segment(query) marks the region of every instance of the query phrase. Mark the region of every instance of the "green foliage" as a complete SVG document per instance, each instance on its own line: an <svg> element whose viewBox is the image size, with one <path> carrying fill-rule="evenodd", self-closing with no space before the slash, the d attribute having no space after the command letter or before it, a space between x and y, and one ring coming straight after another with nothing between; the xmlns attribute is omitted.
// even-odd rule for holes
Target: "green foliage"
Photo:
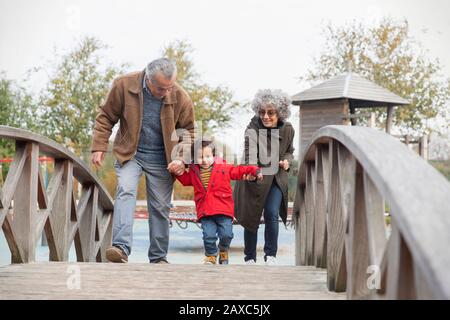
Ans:
<svg viewBox="0 0 450 320"><path fill-rule="evenodd" d="M355 23L341 27L335 27L330 24L324 28L325 46L319 57L315 59L313 68L309 70L307 75L300 79L312 82L322 81L351 70L406 99L412 103L408 106L397 108L394 123L399 126L403 134L414 134L421 135L432 132L434 128L426 120L439 116L443 119L447 119L446 124L450 123L448 108L448 102L450 98L450 79L444 79L440 76L441 66L438 60L433 61L427 58L422 46L411 38L407 21L396 21L386 17L379 24L372 26L367 26L362 23ZM377 123L382 126L386 117L386 112L376 108L377 118Z"/></svg>
<svg viewBox="0 0 450 320"><path fill-rule="evenodd" d="M178 72L177 81L190 95L194 105L196 122L202 124L203 133L212 133L221 128L227 127L231 119L231 114L233 110L239 106L239 102L234 101L233 94L230 89L224 86L213 87L203 83L199 75L195 70L191 55L193 51L192 47L189 43L179 40L170 44L163 49L163 56L167 57L175 61L177 66Z"/></svg>
<svg viewBox="0 0 450 320"><path fill-rule="evenodd" d="M40 98L42 109L42 121L44 125L41 132L45 135L66 146L71 148L79 155L81 151L90 145L97 109L104 99L115 76L123 71L124 65L118 67L110 65L101 70L101 50L107 47L98 40L89 36L82 39L75 49L59 58L56 68L50 78L46 88L42 93Z"/></svg>
<svg viewBox="0 0 450 320"><path fill-rule="evenodd" d="M5 78L4 74L0 73L0 124L3 125L25 129L31 130L31 131L35 130L38 125L36 121L36 106L31 97L24 88L19 86L14 82ZM0 142L0 158L9 157L14 154L14 146L13 142L1 139Z"/></svg>

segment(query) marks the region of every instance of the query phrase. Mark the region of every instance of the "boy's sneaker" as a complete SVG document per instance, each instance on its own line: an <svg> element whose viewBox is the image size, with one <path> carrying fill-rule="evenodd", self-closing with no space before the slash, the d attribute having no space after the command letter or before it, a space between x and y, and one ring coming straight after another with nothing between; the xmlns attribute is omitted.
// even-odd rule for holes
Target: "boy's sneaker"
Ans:
<svg viewBox="0 0 450 320"><path fill-rule="evenodd" d="M214 264L215 266L216 262L216 256L205 256L204 263L205 264Z"/></svg>
<svg viewBox="0 0 450 320"><path fill-rule="evenodd" d="M267 256L266 259L265 264L268 265L275 265L277 262L276 257L272 256Z"/></svg>
<svg viewBox="0 0 450 320"><path fill-rule="evenodd" d="M229 262L229 258L228 251L220 251L219 254L219 264L228 264Z"/></svg>
<svg viewBox="0 0 450 320"><path fill-rule="evenodd" d="M245 261L245 264L248 265L252 265L256 264L256 261L252 259Z"/></svg>
<svg viewBox="0 0 450 320"><path fill-rule="evenodd" d="M128 261L128 257L125 253L121 248L114 246L110 246L106 251L106 257L110 262L119 263L127 263Z"/></svg>

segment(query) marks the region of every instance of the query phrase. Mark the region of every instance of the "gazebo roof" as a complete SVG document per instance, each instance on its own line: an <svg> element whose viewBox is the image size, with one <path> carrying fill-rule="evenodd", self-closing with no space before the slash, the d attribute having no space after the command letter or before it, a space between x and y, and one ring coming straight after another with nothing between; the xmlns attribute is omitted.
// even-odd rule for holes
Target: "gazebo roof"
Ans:
<svg viewBox="0 0 450 320"><path fill-rule="evenodd" d="M338 99L347 98L352 106L357 107L400 106L409 104L409 101L404 99L382 87L354 73L347 73L331 79L311 88L296 94L292 98L293 104L299 105L303 102L310 102L320 100Z"/></svg>

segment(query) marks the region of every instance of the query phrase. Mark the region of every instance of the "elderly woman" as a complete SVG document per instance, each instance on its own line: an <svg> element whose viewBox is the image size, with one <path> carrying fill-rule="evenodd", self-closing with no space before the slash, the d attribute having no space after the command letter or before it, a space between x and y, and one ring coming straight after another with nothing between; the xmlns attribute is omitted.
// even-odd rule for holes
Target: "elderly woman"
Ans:
<svg viewBox="0 0 450 320"><path fill-rule="evenodd" d="M258 91L252 103L252 108L255 114L247 127L245 134L245 143L244 164L255 164L261 167L264 178L262 182L250 181L237 181L234 192L235 206L235 217L244 228L245 254L244 260L248 264L256 263L257 234L262 214L264 216L265 230L264 260L267 265L275 264L278 246L279 215L286 225L288 202L288 174L293 158L293 140L295 132L293 126L285 120L290 116L289 107L291 103L290 97L280 90L267 90Z"/></svg>

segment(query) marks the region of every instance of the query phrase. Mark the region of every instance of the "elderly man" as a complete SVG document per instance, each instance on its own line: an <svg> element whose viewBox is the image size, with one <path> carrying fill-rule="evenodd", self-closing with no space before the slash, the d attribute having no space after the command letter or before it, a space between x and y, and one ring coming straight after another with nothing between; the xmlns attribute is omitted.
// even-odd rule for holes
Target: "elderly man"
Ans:
<svg viewBox="0 0 450 320"><path fill-rule="evenodd" d="M169 237L169 212L174 180L171 173L178 175L184 171L184 163L190 160L183 156L190 156L182 150L190 150L194 129L194 113L192 101L184 89L175 82L177 72L175 64L168 59L163 58L150 62L144 71L123 75L114 80L112 87L96 118L92 144L92 163L97 167L101 166L108 147L108 141L114 125L120 120L120 126L115 138L113 152L116 158L115 167L118 180L114 210L112 247L108 248L106 252L107 259L113 262L127 262L131 252L133 217L135 212L138 183L142 173L145 173L149 216L149 232L150 244L148 255L150 263L168 263L167 256Z"/></svg>

